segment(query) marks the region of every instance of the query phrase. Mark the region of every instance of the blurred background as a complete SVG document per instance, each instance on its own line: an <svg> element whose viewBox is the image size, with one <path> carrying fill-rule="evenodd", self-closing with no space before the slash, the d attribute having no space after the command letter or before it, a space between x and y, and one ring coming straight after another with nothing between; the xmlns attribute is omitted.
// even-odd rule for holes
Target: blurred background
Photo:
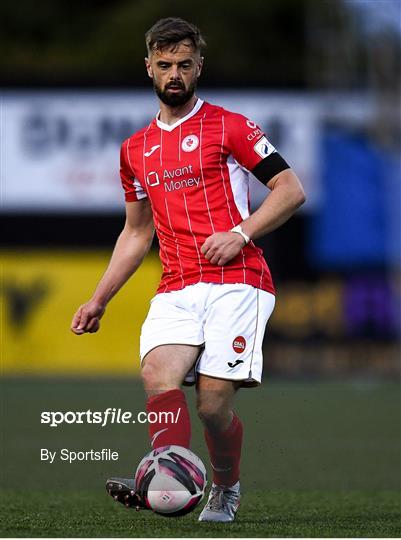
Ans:
<svg viewBox="0 0 401 540"><path fill-rule="evenodd" d="M69 333L69 321L77 306L90 297L124 222L123 196L119 181L118 160L120 142L147 123L158 109L144 66L144 32L160 17L176 14L195 22L205 34L208 43L205 66L198 93L202 98L240 112L258 122L304 183L309 202L285 226L260 242L277 284L278 300L266 343L267 374L298 376L319 374L323 376L364 375L395 377L398 371L400 324L400 67L401 9L399 0L312 1L308 0L254 2L244 11L241 2L232 2L228 12L224 1L213 2L213 16L198 3L121 1L75 3L43 0L40 11L30 0L22 0L17 10L11 2L2 3L0 17L4 28L1 35L2 119L2 201L4 276L1 290L4 303L4 370L9 373L89 372L130 373L138 368L138 332L160 275L156 244L145 265L104 317L102 333L78 339ZM251 186L255 205L267 194L256 180Z"/></svg>
<svg viewBox="0 0 401 540"><path fill-rule="evenodd" d="M278 447L268 447L276 467L269 475L275 485L331 486L337 488L366 487L400 489L393 467L398 467L401 262L400 103L401 3L397 0L255 0L246 5L238 0L205 2L127 0L74 2L59 0L22 0L18 3L1 2L2 158L2 285L3 320L2 372L10 410L17 411L25 399L40 411L46 396L65 409L79 410L79 399L90 405L91 388L100 399L106 389L129 408L130 383L138 372L139 331L160 276L157 241L142 267L109 307L98 334L76 338L68 329L75 309L90 297L124 222L123 194L119 179L119 146L125 138L145 125L157 111L157 103L144 68L144 33L159 17L180 16L198 24L207 41L205 66L197 94L202 98L243 114L257 122L301 178L307 193L307 203L286 225L260 241L278 290L277 304L265 340L266 383L258 394L241 396L245 413L252 398L262 411L265 393L278 416L273 423L280 426L278 410L288 407L287 425L295 429L276 433L287 454L282 463ZM358 468L361 457L348 463L349 452L340 444L349 435L367 460ZM287 471L297 471L303 455L311 472L315 463L322 475L305 475L297 481ZM328 418L336 425L349 421L349 429L329 445ZM256 180L251 184L254 207L267 193ZM327 454L315 442L321 429L327 436ZM133 462L126 435L119 442L126 448L125 463ZM22 443L14 431L9 443L15 453ZM300 424L317 427L291 439ZM337 467L330 468L333 449L339 450ZM372 472L373 462L383 464L377 477ZM378 436L377 446L368 445ZM31 421L39 429L37 417Z"/></svg>
<svg viewBox="0 0 401 540"><path fill-rule="evenodd" d="M196 2L147 3L130 1L72 3L61 1L42 1L40 10L30 0L23 0L16 10L10 1L1 4L2 144L2 205L4 274L1 293L4 304L4 368L7 373L46 372L130 373L138 368L138 332L159 277L156 241L154 250L125 293L114 301L105 317L101 334L77 339L68 332L69 321L77 306L90 297L124 222L123 196L118 175L118 153L121 141L148 123L158 108L144 68L144 32L160 17L176 14L195 22L205 34L208 45L199 96L241 113L258 122L304 183L309 202L285 226L260 242L278 288L278 304L270 324L266 356L269 374L338 376L347 375L397 376L400 328L400 47L401 25L399 0L283 1L253 2L244 13L241 2L232 2L228 13L224 1L213 2L213 17ZM252 185L254 206L267 194L256 180Z"/></svg>

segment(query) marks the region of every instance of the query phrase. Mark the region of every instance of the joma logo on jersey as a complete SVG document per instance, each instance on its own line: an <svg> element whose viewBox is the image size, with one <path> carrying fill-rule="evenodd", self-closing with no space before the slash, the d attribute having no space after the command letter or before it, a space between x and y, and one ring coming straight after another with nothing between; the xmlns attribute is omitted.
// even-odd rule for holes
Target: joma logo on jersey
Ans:
<svg viewBox="0 0 401 540"><path fill-rule="evenodd" d="M160 145L154 145L149 151L144 153L145 158L146 157L150 157L153 153L154 152L159 148L160 148Z"/></svg>

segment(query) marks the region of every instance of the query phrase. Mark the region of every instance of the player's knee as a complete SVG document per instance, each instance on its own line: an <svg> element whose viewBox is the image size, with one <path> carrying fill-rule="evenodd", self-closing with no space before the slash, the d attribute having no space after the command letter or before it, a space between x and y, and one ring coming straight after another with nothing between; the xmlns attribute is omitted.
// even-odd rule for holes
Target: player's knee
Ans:
<svg viewBox="0 0 401 540"><path fill-rule="evenodd" d="M162 369L160 369L160 365L154 363L150 361L143 366L141 372L141 376L145 391L148 396L156 395L179 387L174 380L172 380L171 376Z"/></svg>
<svg viewBox="0 0 401 540"><path fill-rule="evenodd" d="M226 410L226 408L220 400L211 401L207 400L199 403L197 408L199 417L206 428L215 430L219 430L220 426L226 423L226 421L230 414L230 411Z"/></svg>
<svg viewBox="0 0 401 540"><path fill-rule="evenodd" d="M141 376L144 387L147 393L157 393L157 390L161 387L162 383L160 375L160 369L156 369L156 367L150 362L144 365L141 371Z"/></svg>

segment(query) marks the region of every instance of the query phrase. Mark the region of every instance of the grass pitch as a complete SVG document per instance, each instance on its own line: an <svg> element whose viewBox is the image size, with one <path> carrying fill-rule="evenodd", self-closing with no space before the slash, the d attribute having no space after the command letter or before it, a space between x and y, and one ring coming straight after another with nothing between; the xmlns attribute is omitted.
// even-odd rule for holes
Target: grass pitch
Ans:
<svg viewBox="0 0 401 540"><path fill-rule="evenodd" d="M185 517L168 519L150 513L128 510L112 501L104 487L106 476L133 474L137 463L148 450L145 425L65 425L54 428L40 424L40 412L45 411L68 411L103 410L110 406L137 412L143 410L143 393L137 381L42 379L3 379L2 388L3 422L0 521L0 532L3 537L290 537L400 537L400 413L399 386L395 383L374 383L270 382L258 389L239 392L237 410L246 425L242 465L243 502L236 523L227 525L196 522L200 509ZM119 452L118 462L45 463L40 461L40 448L55 450L67 448L73 451L108 448ZM193 413L193 450L208 462L199 422ZM188 396L193 411L193 390L189 389Z"/></svg>

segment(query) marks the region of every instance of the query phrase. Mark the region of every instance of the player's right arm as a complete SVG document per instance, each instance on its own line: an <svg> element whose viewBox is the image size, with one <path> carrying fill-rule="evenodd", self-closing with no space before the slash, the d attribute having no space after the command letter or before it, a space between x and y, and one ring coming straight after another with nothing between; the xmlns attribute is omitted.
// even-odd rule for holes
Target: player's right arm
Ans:
<svg viewBox="0 0 401 540"><path fill-rule="evenodd" d="M101 318L108 303L140 265L151 246L154 233L154 229L151 206L147 197L133 202L126 202L126 220L124 228L117 241L108 267L97 286L92 298L86 303L79 307L72 320L71 329L77 335L96 332L99 328Z"/></svg>

